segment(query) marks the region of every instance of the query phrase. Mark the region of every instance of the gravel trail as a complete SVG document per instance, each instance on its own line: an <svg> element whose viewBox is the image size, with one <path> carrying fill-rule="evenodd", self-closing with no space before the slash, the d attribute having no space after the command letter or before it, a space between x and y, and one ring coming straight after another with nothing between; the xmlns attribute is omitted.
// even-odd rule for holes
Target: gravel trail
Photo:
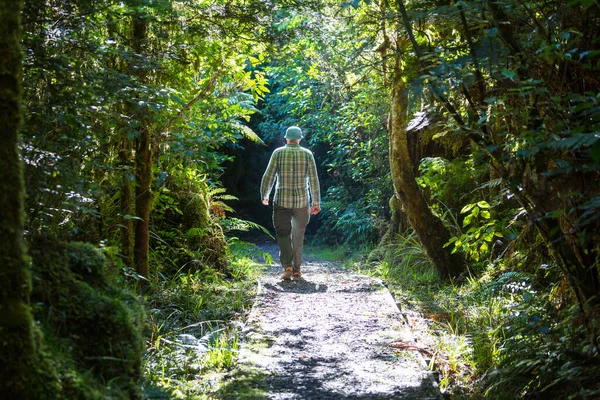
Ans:
<svg viewBox="0 0 600 400"><path fill-rule="evenodd" d="M405 319L398 309L390 293L379 280L347 271L333 263L312 261L303 267L304 280L284 281L279 279L281 269L273 267L260 279L257 299L243 333L237 374L234 387L229 388L229 397L240 399L426 399L442 399L438 387L419 354L413 351L399 349L408 347L415 339Z"/></svg>

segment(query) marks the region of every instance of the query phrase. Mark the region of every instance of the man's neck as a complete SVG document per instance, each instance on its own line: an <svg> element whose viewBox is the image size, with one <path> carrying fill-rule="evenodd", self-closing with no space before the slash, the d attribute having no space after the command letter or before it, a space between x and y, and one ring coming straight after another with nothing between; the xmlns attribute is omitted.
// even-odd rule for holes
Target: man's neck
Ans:
<svg viewBox="0 0 600 400"><path fill-rule="evenodd" d="M290 145L299 145L300 141L301 140L293 140L285 139L287 140L287 144Z"/></svg>

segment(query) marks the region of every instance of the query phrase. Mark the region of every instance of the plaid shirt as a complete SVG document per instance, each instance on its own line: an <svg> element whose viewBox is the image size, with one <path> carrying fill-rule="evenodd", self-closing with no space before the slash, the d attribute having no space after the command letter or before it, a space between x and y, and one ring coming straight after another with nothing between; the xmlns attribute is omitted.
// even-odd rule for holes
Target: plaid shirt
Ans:
<svg viewBox="0 0 600 400"><path fill-rule="evenodd" d="M277 149L273 152L267 168L262 178L261 187L261 195L263 200L268 199L277 176L277 183L275 190L274 203L285 208L300 208L308 206L310 202L309 197L309 190L312 197L313 205L320 205L320 190L316 167L313 155L311 151L293 143Z"/></svg>

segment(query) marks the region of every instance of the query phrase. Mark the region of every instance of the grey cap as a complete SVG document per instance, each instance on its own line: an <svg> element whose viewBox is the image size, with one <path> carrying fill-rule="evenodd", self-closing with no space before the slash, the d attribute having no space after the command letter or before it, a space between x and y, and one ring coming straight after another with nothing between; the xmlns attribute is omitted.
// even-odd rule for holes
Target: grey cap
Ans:
<svg viewBox="0 0 600 400"><path fill-rule="evenodd" d="M302 130L299 127L295 126L291 126L286 130L285 137L286 139L295 140L299 140L303 138Z"/></svg>

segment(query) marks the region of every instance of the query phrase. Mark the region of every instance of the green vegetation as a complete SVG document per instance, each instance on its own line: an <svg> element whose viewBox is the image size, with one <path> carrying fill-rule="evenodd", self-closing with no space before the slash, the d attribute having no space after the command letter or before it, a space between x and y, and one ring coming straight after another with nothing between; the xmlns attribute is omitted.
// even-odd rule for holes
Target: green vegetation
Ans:
<svg viewBox="0 0 600 400"><path fill-rule="evenodd" d="M383 260L373 262L366 268L362 262L355 262L361 271L384 279L400 304L401 309L418 310L424 321L414 327L422 342L424 353L430 357L430 368L440 373L440 388L458 398L488 398L509 399L525 397L538 398L594 398L598 396L595 378L599 372L597 365L583 355L590 350L588 342L589 334L582 322L580 310L569 304L569 293L565 292L565 284L544 284L544 279L522 272L512 271L493 263L487 270L461 284L441 282L430 269L408 260L424 256L424 251L401 242L398 247L393 246ZM423 335L423 330L429 333L429 337Z"/></svg>
<svg viewBox="0 0 600 400"><path fill-rule="evenodd" d="M239 348L238 343L239 328L244 322L251 307L256 286L256 280L264 262L273 263L270 255L261 252L255 246L235 240L230 245L235 258L227 272L233 278L225 279L224 275L214 270L183 272L158 280L147 295L146 306L148 310L149 345L144 358L145 377L144 388L145 397L150 399L173 398L203 398L203 394L212 392L220 388L229 371L236 363Z"/></svg>
<svg viewBox="0 0 600 400"><path fill-rule="evenodd" d="M483 0L462 1L204 0L94 0L7 0L0 4L0 37L4 57L0 59L0 266L0 322L1 360L15 368L2 368L1 391L11 398L201 398L216 390L233 390L259 378L255 372L219 383L236 363L238 328L251 304L253 286L264 255L235 237L242 231L266 232L271 213L258 202L258 185L271 151L282 143L281 134L291 124L301 126L318 165L323 194L322 213L311 222L312 256L342 261L358 250L374 249L355 266L388 281L403 303L420 308L440 338L430 349L432 364L440 373L443 388L456 396L492 398L594 398L599 396L600 318L600 82L600 5L590 0L551 1Z"/></svg>
<svg viewBox="0 0 600 400"><path fill-rule="evenodd" d="M34 369L46 369L38 372L44 381L36 385L39 392L32 397L43 398L140 398L141 358L143 351L142 329L145 318L136 296L129 290L121 278L121 284L117 284L119 272L110 267L100 251L89 244L79 243L64 244L52 239L37 237L30 243L30 252L32 259L32 289L31 298L34 319L39 323L42 361Z"/></svg>

